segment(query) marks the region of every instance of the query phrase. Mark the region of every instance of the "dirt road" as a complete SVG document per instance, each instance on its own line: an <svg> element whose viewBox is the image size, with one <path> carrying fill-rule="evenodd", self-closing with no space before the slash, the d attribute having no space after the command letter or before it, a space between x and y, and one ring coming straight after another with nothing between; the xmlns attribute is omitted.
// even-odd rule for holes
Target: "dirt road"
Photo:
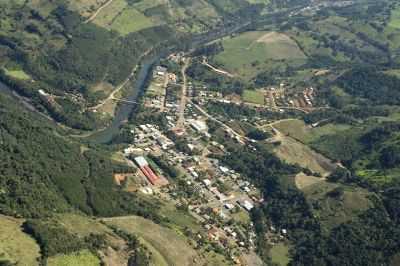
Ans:
<svg viewBox="0 0 400 266"><path fill-rule="evenodd" d="M181 70L181 74L183 79L183 81L181 89L181 96L179 108L178 120L175 128L178 129L184 129L184 124L185 120L184 115L186 106L187 96L187 80L186 71L189 66L190 62L190 59L185 59L184 64Z"/></svg>
<svg viewBox="0 0 400 266"><path fill-rule="evenodd" d="M99 13L105 8L111 4L114 0L110 0L105 3L92 14L88 19L84 21L85 24L90 22L94 20Z"/></svg>

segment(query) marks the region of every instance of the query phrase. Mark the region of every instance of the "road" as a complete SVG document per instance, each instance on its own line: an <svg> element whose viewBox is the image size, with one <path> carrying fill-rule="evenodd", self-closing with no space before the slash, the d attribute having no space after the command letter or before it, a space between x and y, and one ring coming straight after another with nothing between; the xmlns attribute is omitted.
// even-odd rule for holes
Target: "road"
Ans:
<svg viewBox="0 0 400 266"><path fill-rule="evenodd" d="M200 112L209 119L217 123L227 130L229 131L237 137L238 137L243 140L248 141L250 141L250 139L244 136L243 136L227 125L215 118L210 115L202 108L198 105L194 103L189 99L189 102Z"/></svg>
<svg viewBox="0 0 400 266"><path fill-rule="evenodd" d="M181 74L183 79L183 81L181 89L181 98L179 107L178 120L175 129L184 129L184 124L185 120L184 115L186 106L187 98L187 80L186 71L189 66L190 62L190 59L185 59L184 62L184 64L181 70Z"/></svg>
<svg viewBox="0 0 400 266"><path fill-rule="evenodd" d="M99 13L105 8L111 4L114 0L110 0L108 1L101 6L101 7L96 10L96 12L91 15L88 19L84 21L85 24L90 22L94 20Z"/></svg>
<svg viewBox="0 0 400 266"><path fill-rule="evenodd" d="M220 69L217 68L209 64L205 58L203 58L203 60L202 64L208 67L213 70L213 71L223 75L225 75L231 78L235 77L234 76L234 75L224 70Z"/></svg>

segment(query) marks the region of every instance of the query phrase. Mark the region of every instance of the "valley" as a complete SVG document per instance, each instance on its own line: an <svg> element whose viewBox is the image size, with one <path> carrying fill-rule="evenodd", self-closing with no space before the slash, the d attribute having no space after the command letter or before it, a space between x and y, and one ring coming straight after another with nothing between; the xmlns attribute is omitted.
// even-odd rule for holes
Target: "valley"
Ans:
<svg viewBox="0 0 400 266"><path fill-rule="evenodd" d="M378 3L366 0L342 1L308 0L205 0L193 1L171 0L102 0L78 1L19 0L0 4L0 265L200 265L280 265L397 265L400 252L399 184L400 160L400 103L398 2L393 0L385 0Z"/></svg>

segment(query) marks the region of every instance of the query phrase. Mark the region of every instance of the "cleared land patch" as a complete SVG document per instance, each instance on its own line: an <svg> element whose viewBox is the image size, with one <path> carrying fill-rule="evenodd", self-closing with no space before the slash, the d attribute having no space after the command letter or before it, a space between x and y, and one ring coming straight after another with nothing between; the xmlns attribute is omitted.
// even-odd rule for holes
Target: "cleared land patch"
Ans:
<svg viewBox="0 0 400 266"><path fill-rule="evenodd" d="M40 256L40 249L38 245L33 238L23 232L21 227L23 220L13 218L1 215L0 216L0 259L5 259L9 260L17 265L30 265L39 265L37 260Z"/></svg>
<svg viewBox="0 0 400 266"><path fill-rule="evenodd" d="M274 124L275 129L276 128L284 134L296 139L304 143L310 143L318 139L323 136L327 135L331 135L347 130L351 128L351 126L342 124L328 124L320 126L313 128L305 124L303 120L292 119L291 120L287 120Z"/></svg>
<svg viewBox="0 0 400 266"><path fill-rule="evenodd" d="M251 90L245 90L242 95L243 101L251 103L263 105L265 104L264 95L262 92Z"/></svg>
<svg viewBox="0 0 400 266"><path fill-rule="evenodd" d="M303 190L306 196L307 200L313 208L314 215L319 218L324 229L328 231L337 226L345 222L347 222L357 218L359 214L374 206L372 202L368 197L372 194L366 190L359 188L355 188L323 181L310 186L309 186Z"/></svg>
<svg viewBox="0 0 400 266"><path fill-rule="evenodd" d="M392 10L390 18L389 26L398 29L400 29L400 7L395 8L397 9Z"/></svg>
<svg viewBox="0 0 400 266"><path fill-rule="evenodd" d="M276 264L282 266L287 266L290 260L289 257L289 249L287 245L283 243L280 243L275 245L271 248L270 253L272 262Z"/></svg>
<svg viewBox="0 0 400 266"><path fill-rule="evenodd" d="M47 265L50 266L99 266L100 262L99 258L94 255L89 251L87 250L83 250L83 251L67 255L59 255L52 257L47 260Z"/></svg>
<svg viewBox="0 0 400 266"><path fill-rule="evenodd" d="M4 69L6 74L11 77L14 78L22 80L28 80L32 78L27 74L27 73L22 70L10 70Z"/></svg>
<svg viewBox="0 0 400 266"><path fill-rule="evenodd" d="M133 216L128 217L108 218L102 220L107 224L115 226L129 233L133 233L144 239L148 243L152 245L164 258L164 260L168 262L169 265L194 265L193 260L197 255L196 251L187 244L187 240L182 236L178 235L177 233L170 229L163 227L141 217Z"/></svg>
<svg viewBox="0 0 400 266"><path fill-rule="evenodd" d="M303 173L300 173L296 175L295 180L296 187L301 190L303 190L308 187L312 185L316 184L323 181L324 180L319 177L311 176L309 176Z"/></svg>
<svg viewBox="0 0 400 266"><path fill-rule="evenodd" d="M134 32L147 28L152 27L155 25L150 18L147 17L143 14L137 10L133 8L125 8L120 15L118 15L111 25L111 29L113 29L119 32L120 34L125 35L130 34L128 33Z"/></svg>
<svg viewBox="0 0 400 266"><path fill-rule="evenodd" d="M125 0L115 0L105 8L99 12L95 19L92 21L96 24L102 27L106 28L110 28L111 25L113 21L118 15L122 13L122 11L126 8L127 4Z"/></svg>
<svg viewBox="0 0 400 266"><path fill-rule="evenodd" d="M221 65L230 72L237 73L238 75L248 79L253 77L258 73L264 70L272 67L281 60L287 60L292 63L296 63L296 61L300 64L304 63L306 56L297 45L296 42L286 35L281 33L261 31L250 31L234 37L230 37L223 39L222 43L225 50L213 58L217 64Z"/></svg>
<svg viewBox="0 0 400 266"><path fill-rule="evenodd" d="M307 146L291 138L283 137L279 146L274 149L274 151L278 157L287 162L293 164L297 164L302 167L307 168L313 172L321 174L323 176L327 176L332 172L335 167L330 160L319 154Z"/></svg>

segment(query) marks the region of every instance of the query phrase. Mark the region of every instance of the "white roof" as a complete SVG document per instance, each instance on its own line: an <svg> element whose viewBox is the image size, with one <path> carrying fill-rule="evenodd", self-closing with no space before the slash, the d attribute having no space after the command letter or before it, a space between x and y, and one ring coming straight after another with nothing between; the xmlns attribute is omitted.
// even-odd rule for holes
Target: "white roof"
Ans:
<svg viewBox="0 0 400 266"><path fill-rule="evenodd" d="M140 167L147 166L148 164L146 160L143 156L138 156L140 157L137 157L134 159L135 161Z"/></svg>
<svg viewBox="0 0 400 266"><path fill-rule="evenodd" d="M205 179L201 181L207 186L211 185L211 181L209 179Z"/></svg>

